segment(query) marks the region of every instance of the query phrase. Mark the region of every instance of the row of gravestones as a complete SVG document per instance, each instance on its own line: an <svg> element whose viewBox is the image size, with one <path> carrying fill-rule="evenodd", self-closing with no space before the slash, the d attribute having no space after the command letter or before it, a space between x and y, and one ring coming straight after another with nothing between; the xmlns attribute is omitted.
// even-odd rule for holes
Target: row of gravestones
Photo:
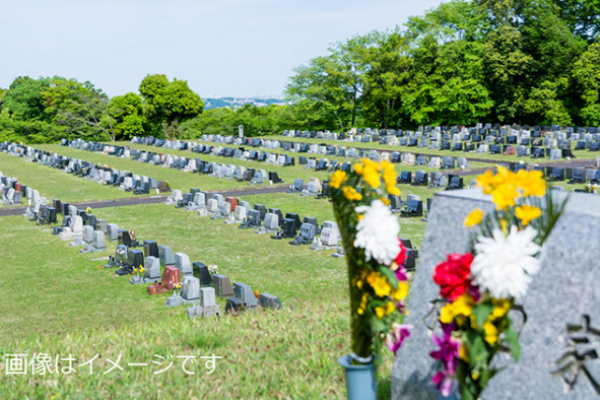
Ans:
<svg viewBox="0 0 600 400"><path fill-rule="evenodd" d="M277 172L273 171L268 172L263 169L246 168L242 166L203 161L199 158L193 158L179 157L168 154L161 154L137 150L129 150L122 155L123 158L128 157L135 161L181 170L185 172L204 174L220 178L233 179L240 181L247 181L251 185L275 184L284 183L279 177ZM85 142L80 139L75 141L65 141L64 145L82 149L104 153L109 155L113 153L109 146L102 143L94 142ZM293 157L290 165L294 165ZM279 165L277 161L272 164ZM181 149L187 149L187 145Z"/></svg>
<svg viewBox="0 0 600 400"><path fill-rule="evenodd" d="M401 163L409 165L423 166L427 165L430 168L452 169L456 168L467 169L471 167L466 157L439 157L428 155L417 155L410 153L392 152L341 147L332 145L319 145L315 144L272 141L255 139L255 145L271 149L276 148L281 148L285 151L352 158L356 159L366 157L374 161L386 160L393 163ZM295 159L289 155L271 154L265 151L261 153L257 151L247 151L242 148L236 149L189 144L195 149L203 149L200 152L252 160L271 162L276 165L295 165ZM313 169L317 171L332 171L338 169L344 169L351 163L347 162L330 161L326 158L319 158L300 156L298 160L298 165L304 165L306 169ZM133 138L132 143L152 143L151 137L149 138ZM224 140L225 137L217 135L206 135L206 140ZM189 165L190 160L181 157L184 161L179 161L182 169ZM155 154L150 157L156 157L156 161L166 156ZM234 144L243 139L230 137ZM185 149L190 148L186 145Z"/></svg>
<svg viewBox="0 0 600 400"><path fill-rule="evenodd" d="M485 134L464 132L455 134L435 132L430 133L416 132L401 137L391 136L385 136L376 140L381 144L386 144L392 146L400 146L426 148L433 150L444 150L470 152L474 152L478 154L491 154L514 155L521 157L559 159L573 156L571 143L575 143L574 150L600 151L600 133L570 134L562 132L546 132L542 138L542 133L525 131L523 133L513 130L509 136L505 133ZM347 142L371 142L369 135L363 136L357 134L342 139ZM286 147L283 141L281 147Z"/></svg>
<svg viewBox="0 0 600 400"><path fill-rule="evenodd" d="M170 191L166 182L120 170L106 166L98 165L85 161L64 156L30 147L26 147L15 143L4 142L0 144L0 151L13 155L25 158L42 165L63 170L69 173L101 184L114 186L137 195L142 194L149 194L151 190L158 193Z"/></svg>
<svg viewBox="0 0 600 400"><path fill-rule="evenodd" d="M289 243L293 245L310 245L310 249L316 251L327 250L336 250L332 256L338 258L344 256L343 248L340 244L341 236L336 222L326 221L320 227L316 218L305 215L302 221L297 213L286 213L285 217L281 210L276 208L268 208L261 204L255 204L251 206L249 202L236 198L201 191L192 187L189 192L184 194L175 189L164 204L172 205L190 212L195 211L201 216L209 216L215 220L223 220L227 224L239 224L239 228L246 229L253 229L258 234L272 234L271 239L292 239ZM405 217L416 217L424 215L422 202L418 196L408 195L406 204L397 211L391 211L400 213ZM412 248L410 241L406 240L407 248L414 252L412 267L413 269L418 254L417 250ZM391 206L400 204L401 200L399 196L390 196ZM295 188L291 187L289 193L295 192Z"/></svg>
<svg viewBox="0 0 600 400"><path fill-rule="evenodd" d="M353 128L346 132L314 131L284 130L282 136L293 137L314 138L328 140L334 140L346 136L359 134L372 137L399 136L405 136L417 133L426 134L436 133L457 134L501 135L499 136L531 134L534 136L541 136L548 133L564 133L570 137L573 133L579 135L600 133L600 127L561 127L557 125L537 126L523 125L525 126L515 125L488 124L477 123L474 127L456 126L419 126L416 131L391 129Z"/></svg>
<svg viewBox="0 0 600 400"><path fill-rule="evenodd" d="M4 176L0 170L0 196L4 205L19 205L23 204L23 200L26 199L28 206L23 216L28 218L32 221L37 221L37 224L40 225L56 223L56 207L61 201L54 200L54 207L50 206L48 200L44 197L40 196L39 191L19 182L17 178Z"/></svg>
<svg viewBox="0 0 600 400"><path fill-rule="evenodd" d="M228 298L225 312L236 312L245 309L254 309L259 305L263 307L277 309L281 307L280 300L275 296L263 292L257 300L249 285L237 281L232 285L228 277L222 274L211 274L207 266L199 262L190 263L189 257L182 253L173 254L169 246L158 246L154 241L146 240L141 244L136 240L134 232L121 229L115 223L110 223L74 206L55 199L52 207L45 208L52 211L53 218L46 219L46 223L52 225L57 223L57 214L63 214L62 226L55 226L52 233L64 241L71 241L70 247L83 247L79 253L106 251L106 240L118 243L114 257L110 256L105 268L117 268L115 275L120 276L131 276L135 268L145 267L144 276L131 277L130 284L152 284L146 288L149 294L169 293L175 283L182 283L181 295L175 294L167 299L166 306L175 306L183 304L192 305L187 310L189 318L220 315L220 307L216 304L215 295ZM143 252L137 248L143 246Z"/></svg>
<svg viewBox="0 0 600 400"><path fill-rule="evenodd" d="M337 249L336 256L340 257L344 254L339 245L340 237L339 230L335 222L325 221L323 225L319 226L317 219L309 216L304 217L302 221L297 213L286 213L285 218L280 209L268 208L261 204L256 204L252 207L249 202L236 198L223 196L219 194L204 192L192 187L188 193L182 193L175 189L164 204L172 205L190 212L195 211L200 216L209 216L215 220L223 220L227 224L238 224L241 229L254 229L256 234L272 234L271 239L292 239L289 244L298 245L311 245L312 250Z"/></svg>

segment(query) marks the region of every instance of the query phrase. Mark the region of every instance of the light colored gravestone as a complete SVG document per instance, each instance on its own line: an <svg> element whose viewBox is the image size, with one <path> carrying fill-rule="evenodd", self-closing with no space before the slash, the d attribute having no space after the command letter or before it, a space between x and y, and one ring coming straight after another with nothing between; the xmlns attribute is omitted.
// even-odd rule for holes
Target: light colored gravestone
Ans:
<svg viewBox="0 0 600 400"><path fill-rule="evenodd" d="M260 234L270 233L271 234L277 233L279 226L279 218L277 214L273 213L266 213L264 221L264 225L255 230L255 233Z"/></svg>
<svg viewBox="0 0 600 400"><path fill-rule="evenodd" d="M552 149L550 152L550 160L560 160L562 157L562 151L559 149Z"/></svg>
<svg viewBox="0 0 600 400"><path fill-rule="evenodd" d="M176 204L181 200L183 199L183 195L181 191L181 190L176 189L172 191L172 192L167 198L167 199L164 204L169 205Z"/></svg>
<svg viewBox="0 0 600 400"><path fill-rule="evenodd" d="M187 313L190 318L215 316L219 315L220 311L220 307L216 303L215 289L211 287L205 287L200 289L200 304L188 308Z"/></svg>
<svg viewBox="0 0 600 400"><path fill-rule="evenodd" d="M182 286L181 297L184 304L200 303L200 283L199 279L193 276L183 276L182 279Z"/></svg>
<svg viewBox="0 0 600 400"><path fill-rule="evenodd" d="M161 271L160 260L153 256L146 257L145 266L144 278L143 282L147 284L157 282L161 280Z"/></svg>
<svg viewBox="0 0 600 400"><path fill-rule="evenodd" d="M118 233L119 229L117 225L113 223L109 223L108 225L107 223L107 233L108 239L110 242L114 242L118 241Z"/></svg>
<svg viewBox="0 0 600 400"><path fill-rule="evenodd" d="M214 199L209 199L207 203L207 212L210 214L216 214L214 213L218 212L218 200Z"/></svg>
<svg viewBox="0 0 600 400"><path fill-rule="evenodd" d="M91 243L93 239L94 228L92 226L86 225L82 227L84 228L83 229L82 240L87 243Z"/></svg>
<svg viewBox="0 0 600 400"><path fill-rule="evenodd" d="M441 166L441 158L439 157L431 157L431 158L428 165L429 168L440 168Z"/></svg>
<svg viewBox="0 0 600 400"><path fill-rule="evenodd" d="M160 264L164 266L166 266L170 265L171 266L175 265L175 261L171 248L165 245L161 245L160 247L159 245L159 254Z"/></svg>
<svg viewBox="0 0 600 400"><path fill-rule="evenodd" d="M180 271L180 275L183 276L191 275L194 273L193 272L190 261L189 256L183 253L175 253L175 267L179 269Z"/></svg>
<svg viewBox="0 0 600 400"><path fill-rule="evenodd" d="M600 346L598 337L573 326L574 333L567 335L567 325L580 326L585 315L591 318L590 326L598 332L600 328L600 270L599 266L600 246L600 198L587 194L573 193L570 197L566 210L544 245L541 255L541 271L534 277L523 303L527 318L520 336L521 360L516 364L509 358L499 357L498 365L507 367L493 378L482 396L484 400L516 399L523 400L581 400L598 398L578 366L584 365L592 378L600 380L600 360L589 357L581 364L572 358L559 361L574 345L582 358L591 348ZM435 193L412 287L419 289L412 292L408 306L410 313L403 322L415 326L410 337L406 340L397 355L392 372L392 400L437 400L442 398L431 382L435 364L428 354L435 348L423 320L430 310L430 301L439 297L439 289L431 279L435 266L444 260L449 253L465 253L468 246L468 230L463 225L464 217L477 206L489 213L495 209L489 197L482 195L479 189ZM552 372L572 361L573 368L579 375L570 394L565 394L561 376L553 377ZM575 337L587 337L590 341L587 346L571 341ZM564 199L567 192L552 192L560 199Z"/></svg>

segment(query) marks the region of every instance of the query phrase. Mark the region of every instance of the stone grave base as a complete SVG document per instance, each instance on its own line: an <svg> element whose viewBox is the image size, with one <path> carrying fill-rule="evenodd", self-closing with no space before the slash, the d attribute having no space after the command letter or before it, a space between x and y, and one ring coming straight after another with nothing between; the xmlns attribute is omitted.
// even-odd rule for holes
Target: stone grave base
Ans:
<svg viewBox="0 0 600 400"><path fill-rule="evenodd" d="M144 284L144 279L136 275L137 276L132 277L129 282L131 284L136 285L140 284Z"/></svg>
<svg viewBox="0 0 600 400"><path fill-rule="evenodd" d="M183 303L181 296L175 294L167 298L165 305L165 306L170 307L176 307L182 305Z"/></svg>

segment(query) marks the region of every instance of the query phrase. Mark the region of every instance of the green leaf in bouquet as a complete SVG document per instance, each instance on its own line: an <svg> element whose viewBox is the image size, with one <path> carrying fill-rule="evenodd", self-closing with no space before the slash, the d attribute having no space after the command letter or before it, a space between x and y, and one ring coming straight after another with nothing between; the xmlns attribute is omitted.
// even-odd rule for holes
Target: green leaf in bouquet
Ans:
<svg viewBox="0 0 600 400"><path fill-rule="evenodd" d="M386 277L389 283L395 290L398 289L398 281L394 272L388 268L384 266L380 266L378 269L379 272Z"/></svg>
<svg viewBox="0 0 600 400"><path fill-rule="evenodd" d="M480 370L482 365L487 365L488 356L489 354L481 331L474 330L470 330L467 335L467 343L469 354L471 367L474 369Z"/></svg>
<svg viewBox="0 0 600 400"><path fill-rule="evenodd" d="M517 333L511 327L504 332L505 340L508 345L510 349L511 355L516 362L518 362L520 357L521 351Z"/></svg>
<svg viewBox="0 0 600 400"><path fill-rule="evenodd" d="M386 326L383 320L379 320L376 316L372 316L374 317L371 317L371 329L373 334L375 335L386 330Z"/></svg>
<svg viewBox="0 0 600 400"><path fill-rule="evenodd" d="M473 308L472 312L475 316L478 327L482 327L487 320L493 309L491 302L487 301L480 304Z"/></svg>

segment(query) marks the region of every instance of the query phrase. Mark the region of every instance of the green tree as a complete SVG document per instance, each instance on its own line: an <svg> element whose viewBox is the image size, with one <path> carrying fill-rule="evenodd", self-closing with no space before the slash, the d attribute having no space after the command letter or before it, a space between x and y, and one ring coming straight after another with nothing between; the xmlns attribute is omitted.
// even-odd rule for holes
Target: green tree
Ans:
<svg viewBox="0 0 600 400"><path fill-rule="evenodd" d="M344 129L354 126L359 113L359 103L363 87L360 56L356 51L361 45L363 38L357 37L342 43L337 43L329 49L330 55L311 59L308 65L298 67L295 75L291 77L285 91L289 100L301 104L300 108L316 115L322 128L337 129Z"/></svg>
<svg viewBox="0 0 600 400"><path fill-rule="evenodd" d="M157 135L162 133L168 136L176 135L179 131L179 124L195 117L202 113L204 105L200 97L190 89L186 81L179 80L175 79L170 83L166 75L148 75L142 80L139 90L144 102L144 114L149 125L149 132Z"/></svg>
<svg viewBox="0 0 600 400"><path fill-rule="evenodd" d="M116 96L110 99L107 106L108 110L108 118L104 118L101 122L104 128L113 128L116 140L128 140L135 136L142 136L145 134L144 127L146 121L143 112L143 103L141 97L134 93L128 93L122 96Z"/></svg>
<svg viewBox="0 0 600 400"><path fill-rule="evenodd" d="M53 115L56 123L67 128L70 135L86 138L88 140L101 140L107 138L111 141L115 141L115 133L107 110L108 98L100 89L95 88L93 84L87 81L82 83L74 79L68 79L61 77L53 77L49 87L42 93L47 104L46 113Z"/></svg>
<svg viewBox="0 0 600 400"><path fill-rule="evenodd" d="M593 42L577 61L573 64L572 74L576 87L577 92L583 101L583 106L579 111L579 115L583 124L595 126L600 126L600 44Z"/></svg>
<svg viewBox="0 0 600 400"><path fill-rule="evenodd" d="M3 97L2 102L2 110L12 118L20 120L42 120L47 121L51 118L45 114L46 103L42 93L49 87L49 80L45 78L33 79L27 76L16 78L11 84L8 90Z"/></svg>
<svg viewBox="0 0 600 400"><path fill-rule="evenodd" d="M367 45L357 49L364 64L364 88L361 103L361 110L367 124L385 128L404 126L408 123L403 112L403 103L402 98L407 84L410 80L414 65L414 59L409 56L409 42L398 29L391 32L373 32L367 36Z"/></svg>

